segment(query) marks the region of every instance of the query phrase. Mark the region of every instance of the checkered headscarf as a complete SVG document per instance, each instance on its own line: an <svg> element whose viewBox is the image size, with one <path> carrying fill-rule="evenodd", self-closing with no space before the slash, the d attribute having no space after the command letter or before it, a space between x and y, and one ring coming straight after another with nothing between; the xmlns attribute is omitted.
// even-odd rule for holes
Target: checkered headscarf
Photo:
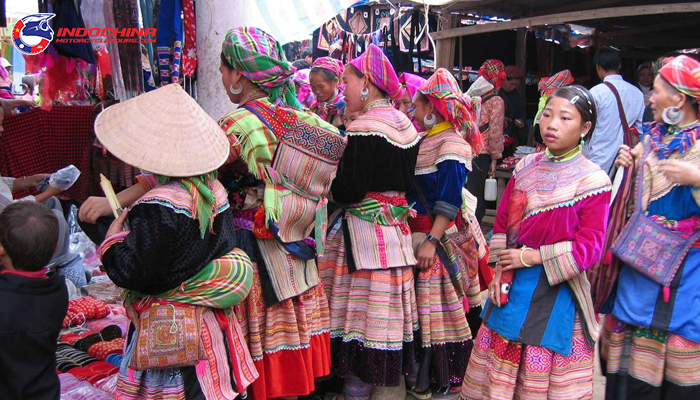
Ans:
<svg viewBox="0 0 700 400"><path fill-rule="evenodd" d="M506 78L505 68L504 64L500 60L490 59L491 60L486 60L479 70L478 75L482 76L492 84L496 89L500 89L502 85Z"/></svg>
<svg viewBox="0 0 700 400"><path fill-rule="evenodd" d="M538 85L538 89L541 95L545 96L549 96L558 90L560 88L572 84L574 81L572 74L570 70L566 69L550 77L544 77L539 81Z"/></svg>
<svg viewBox="0 0 700 400"><path fill-rule="evenodd" d="M455 128L470 144L475 154L479 154L483 146L483 142L477 124L478 115L481 104L481 99L477 97L472 98L464 95L461 90L456 80L452 74L444 68L440 68L422 85L417 89L427 97L441 115L448 121L452 123Z"/></svg>
<svg viewBox="0 0 700 400"><path fill-rule="evenodd" d="M403 91L395 71L390 62L380 48L371 43L367 50L349 63L358 69L363 74L368 76L370 82L386 93L392 99L397 101L402 97Z"/></svg>
<svg viewBox="0 0 700 400"><path fill-rule="evenodd" d="M672 59L664 64L659 71L659 74L667 80L674 88L692 98L696 101L700 98L700 62L688 56L682 55Z"/></svg>
<svg viewBox="0 0 700 400"><path fill-rule="evenodd" d="M227 60L235 69L240 70L243 75L268 93L270 101L283 103L298 109L302 108L296 96L295 87L291 79L295 71L291 64L287 62L281 44L264 31L254 27L240 27L228 31L222 46L222 53Z"/></svg>

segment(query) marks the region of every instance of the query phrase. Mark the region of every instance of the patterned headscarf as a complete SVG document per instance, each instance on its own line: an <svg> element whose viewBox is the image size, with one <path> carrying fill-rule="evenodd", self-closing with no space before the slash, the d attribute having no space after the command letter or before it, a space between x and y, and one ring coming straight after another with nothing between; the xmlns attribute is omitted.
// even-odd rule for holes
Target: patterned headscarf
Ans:
<svg viewBox="0 0 700 400"><path fill-rule="evenodd" d="M410 98L413 99L417 90L426 82L426 79L417 75L409 73L403 72L399 78L400 83L404 86L407 91Z"/></svg>
<svg viewBox="0 0 700 400"><path fill-rule="evenodd" d="M370 82L386 93L392 99L397 101L402 97L403 91L398 78L390 62L379 47L371 43L367 50L349 63L369 78Z"/></svg>
<svg viewBox="0 0 700 400"><path fill-rule="evenodd" d="M482 76L490 82L496 89L500 89L502 85L506 78L505 68L504 64L500 60L490 59L491 60L486 60L479 70L477 75Z"/></svg>
<svg viewBox="0 0 700 400"><path fill-rule="evenodd" d="M700 97L700 62L688 56L682 55L672 59L664 64L659 70L659 74L664 78L677 90L696 100Z"/></svg>
<svg viewBox="0 0 700 400"><path fill-rule="evenodd" d="M300 110L301 106L296 97L295 87L291 79L295 71L291 64L287 62L281 44L268 34L260 29L252 27L239 27L228 31L222 46L222 53L231 66L240 71L245 77L268 93L271 103L280 102Z"/></svg>
<svg viewBox="0 0 700 400"><path fill-rule="evenodd" d="M329 57L321 57L312 62L311 69L313 70L317 68L324 69L328 70L332 72L340 79L341 76L344 70L344 66L342 62L333 58Z"/></svg>
<svg viewBox="0 0 700 400"><path fill-rule="evenodd" d="M463 94L454 76L446 69L440 67L418 90L425 95L436 108L439 113L448 121L452 123L458 133L464 136L471 146L474 153L478 155L483 147L482 138L478 128L478 117L481 100L479 97L470 98Z"/></svg>
<svg viewBox="0 0 700 400"><path fill-rule="evenodd" d="M549 96L558 90L560 88L572 84L574 81L572 74L570 70L566 69L550 77L544 77L539 81L538 85L538 89L541 95L545 96Z"/></svg>
<svg viewBox="0 0 700 400"><path fill-rule="evenodd" d="M297 71L293 76L292 80L297 86L297 97L301 104L305 107L310 107L316 100L315 96L311 90L309 80L310 69L306 68Z"/></svg>
<svg viewBox="0 0 700 400"><path fill-rule="evenodd" d="M538 84L538 89L540 92L540 99L538 105L538 109L534 121L534 125L538 124L542 113L546 105L547 98L562 87L572 84L574 79L570 70L566 69L550 77L545 77L541 78Z"/></svg>

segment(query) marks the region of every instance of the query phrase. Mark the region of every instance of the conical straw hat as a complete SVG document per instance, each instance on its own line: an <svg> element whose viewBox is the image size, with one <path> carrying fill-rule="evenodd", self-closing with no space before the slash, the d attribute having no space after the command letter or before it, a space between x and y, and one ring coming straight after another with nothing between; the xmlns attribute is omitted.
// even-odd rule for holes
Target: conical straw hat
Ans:
<svg viewBox="0 0 700 400"><path fill-rule="evenodd" d="M216 122L177 84L171 84L109 107L98 116L95 123L95 131L98 138L108 151L125 163L152 173L172 177L186 177L202 175L214 171L226 161L229 155L229 144L226 135Z"/></svg>

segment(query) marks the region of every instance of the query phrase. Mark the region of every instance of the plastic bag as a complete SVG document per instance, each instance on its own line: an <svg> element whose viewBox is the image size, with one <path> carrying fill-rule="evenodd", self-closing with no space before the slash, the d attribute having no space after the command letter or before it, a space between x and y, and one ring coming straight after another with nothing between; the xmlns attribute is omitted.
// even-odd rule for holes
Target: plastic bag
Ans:
<svg viewBox="0 0 700 400"><path fill-rule="evenodd" d="M77 181L81 174L81 172L74 165L70 165L52 174L49 180L49 186L58 189L63 190L67 190Z"/></svg>

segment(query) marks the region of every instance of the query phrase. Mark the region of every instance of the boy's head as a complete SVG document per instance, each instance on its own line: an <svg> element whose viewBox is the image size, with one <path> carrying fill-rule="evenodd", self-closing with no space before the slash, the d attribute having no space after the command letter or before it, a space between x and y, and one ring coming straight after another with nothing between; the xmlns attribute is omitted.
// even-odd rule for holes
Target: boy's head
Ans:
<svg viewBox="0 0 700 400"><path fill-rule="evenodd" d="M59 234L58 220L51 210L39 203L27 201L20 201L7 206L0 214L0 260L4 268L31 272L41 270L49 263L56 249Z"/></svg>

